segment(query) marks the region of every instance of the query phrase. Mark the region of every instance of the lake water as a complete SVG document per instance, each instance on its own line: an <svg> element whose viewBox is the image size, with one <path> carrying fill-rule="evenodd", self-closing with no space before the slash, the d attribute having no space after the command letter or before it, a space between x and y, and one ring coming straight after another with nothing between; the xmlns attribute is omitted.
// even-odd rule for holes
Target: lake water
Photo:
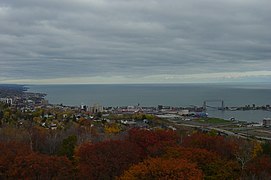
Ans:
<svg viewBox="0 0 271 180"><path fill-rule="evenodd" d="M83 104L90 105L98 103L104 106L123 106L140 104L142 106L149 106L166 105L180 107L186 107L191 105L202 106L204 100L213 100L215 99L224 100L225 106L241 106L254 104L259 106L264 105L271 104L271 83L260 83L248 84L242 83L244 84L146 84L96 85L32 85L28 87L30 92L41 92L47 94L46 98L51 104L77 105ZM210 110L208 112L210 116L220 117L226 119L232 117L242 120L253 121L260 121L265 117L271 117L271 111L223 111ZM208 103L212 106L221 106L220 102Z"/></svg>

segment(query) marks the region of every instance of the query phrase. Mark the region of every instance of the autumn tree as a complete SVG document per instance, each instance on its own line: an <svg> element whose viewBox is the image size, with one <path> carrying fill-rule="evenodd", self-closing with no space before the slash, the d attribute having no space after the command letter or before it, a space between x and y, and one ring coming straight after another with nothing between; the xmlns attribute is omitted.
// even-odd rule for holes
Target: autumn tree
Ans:
<svg viewBox="0 0 271 180"><path fill-rule="evenodd" d="M105 133L110 134L116 134L120 132L121 130L121 129L120 125L119 125L115 123L111 124L106 124L104 128Z"/></svg>
<svg viewBox="0 0 271 180"><path fill-rule="evenodd" d="M123 173L124 174L117 179L121 180L125 180L130 179L128 180L151 179L156 179L165 180L172 179L172 180L176 179L198 180L203 179L203 175L202 171L198 169L196 164L183 159L173 159L155 158L151 158L132 166L126 171Z"/></svg>
<svg viewBox="0 0 271 180"><path fill-rule="evenodd" d="M187 147L196 148L200 148L215 152L224 157L229 158L234 158L235 156L235 150L238 146L238 142L236 142L236 140L232 138L226 138L222 136L211 136L207 134L201 133L196 133L192 135L185 137L183 140L182 146Z"/></svg>
<svg viewBox="0 0 271 180"><path fill-rule="evenodd" d="M131 142L136 144L143 149L146 154L152 156L158 156L162 154L168 146L169 147L175 146L179 143L179 138L176 132L169 130L159 130L151 131L140 129L138 129L134 128L136 129L132 129L129 131L128 140Z"/></svg>
<svg viewBox="0 0 271 180"><path fill-rule="evenodd" d="M27 114L27 121L24 121L23 126L25 130L27 133L28 138L29 142L29 143L31 150L33 150L34 142L34 136L35 122L33 120L33 116L31 114Z"/></svg>
<svg viewBox="0 0 271 180"><path fill-rule="evenodd" d="M27 144L20 143L16 142L0 142L0 179L7 179L9 176L8 172L11 168L13 166L15 158L22 156L25 156L32 152L31 151L31 150Z"/></svg>
<svg viewBox="0 0 271 180"><path fill-rule="evenodd" d="M106 141L95 144L85 143L81 145L76 152L76 156L78 160L78 166L80 178L85 179L112 179L116 176L118 176L131 165L138 162L142 160L142 154L141 150L137 145L127 141Z"/></svg>
<svg viewBox="0 0 271 180"><path fill-rule="evenodd" d="M263 156L257 157L251 161L247 164L246 172L246 176L247 178L256 179L270 179L271 175L271 160L270 156L264 155Z"/></svg>
<svg viewBox="0 0 271 180"><path fill-rule="evenodd" d="M0 141L5 142L19 142L28 144L28 136L25 130L23 129L19 129L13 126L9 125L5 125L4 127L0 128Z"/></svg>
<svg viewBox="0 0 271 180"><path fill-rule="evenodd" d="M56 154L60 145L62 141L61 132L57 130L48 130L48 133L47 131L45 142L44 142L46 146L45 145L46 149L44 149L47 154Z"/></svg>
<svg viewBox="0 0 271 180"><path fill-rule="evenodd" d="M240 164L242 172L246 167L246 166L252 159L257 157L257 155L261 153L262 149L260 144L258 142L254 141L242 140L238 140L238 147L234 152L236 159Z"/></svg>
<svg viewBox="0 0 271 180"><path fill-rule="evenodd" d="M18 156L9 172L11 178L16 179L69 179L73 177L74 177L74 171L72 165L72 163L65 157L58 157L41 154L35 153L31 153L31 154L24 156Z"/></svg>
<svg viewBox="0 0 271 180"><path fill-rule="evenodd" d="M178 158L185 159L192 162L197 164L199 168L203 171L205 179L218 179L222 180L231 179L237 179L239 176L238 172L239 170L239 166L237 162L230 160L228 160L222 157L216 153L214 152L209 151L205 149L194 148L174 147L170 147L166 152L163 156L163 157L168 158L172 158L176 159Z"/></svg>
<svg viewBox="0 0 271 180"><path fill-rule="evenodd" d="M42 152L46 152L44 151L46 144L45 144L47 133L48 135L48 130L47 130L43 128L38 126L34 126L33 128L32 126L31 135L30 133L31 137L33 151ZM26 131L29 136L29 131Z"/></svg>

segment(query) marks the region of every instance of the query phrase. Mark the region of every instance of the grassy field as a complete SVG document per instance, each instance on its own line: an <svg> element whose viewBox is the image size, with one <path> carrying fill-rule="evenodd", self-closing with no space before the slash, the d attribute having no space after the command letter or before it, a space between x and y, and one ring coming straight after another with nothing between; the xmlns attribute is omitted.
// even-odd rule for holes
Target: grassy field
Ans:
<svg viewBox="0 0 271 180"><path fill-rule="evenodd" d="M230 123L231 121L218 118L201 118L194 121L202 123L216 124L219 124Z"/></svg>

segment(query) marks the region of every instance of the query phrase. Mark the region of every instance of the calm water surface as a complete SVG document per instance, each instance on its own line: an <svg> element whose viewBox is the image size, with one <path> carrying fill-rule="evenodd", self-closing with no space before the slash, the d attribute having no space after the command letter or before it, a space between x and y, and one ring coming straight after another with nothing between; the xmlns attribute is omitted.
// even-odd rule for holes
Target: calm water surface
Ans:
<svg viewBox="0 0 271 180"><path fill-rule="evenodd" d="M152 84L120 85L34 85L28 86L30 92L42 92L47 94L46 98L53 104L77 105L84 104L90 105L96 103L98 103L104 106L118 106L135 105L139 103L142 106L156 106L160 104L165 105L186 107L191 105L202 106L204 100L222 99L225 103L225 106L242 106L250 104L263 105L271 104L271 83L255 83L253 84ZM227 119L233 117L241 120L254 121L260 121L265 117L271 117L271 112L265 111L220 111L210 110L208 115ZM219 106L220 104L216 102L209 104L213 106Z"/></svg>

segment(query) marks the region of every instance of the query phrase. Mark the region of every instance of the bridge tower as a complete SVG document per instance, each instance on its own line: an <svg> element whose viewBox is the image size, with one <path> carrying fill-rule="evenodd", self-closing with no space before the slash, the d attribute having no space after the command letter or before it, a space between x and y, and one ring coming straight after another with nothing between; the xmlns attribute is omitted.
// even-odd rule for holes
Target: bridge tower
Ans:
<svg viewBox="0 0 271 180"><path fill-rule="evenodd" d="M225 110L225 107L224 100L205 100L203 103L203 110L206 111L207 109L207 102L221 102L221 107L219 109L221 110Z"/></svg>

